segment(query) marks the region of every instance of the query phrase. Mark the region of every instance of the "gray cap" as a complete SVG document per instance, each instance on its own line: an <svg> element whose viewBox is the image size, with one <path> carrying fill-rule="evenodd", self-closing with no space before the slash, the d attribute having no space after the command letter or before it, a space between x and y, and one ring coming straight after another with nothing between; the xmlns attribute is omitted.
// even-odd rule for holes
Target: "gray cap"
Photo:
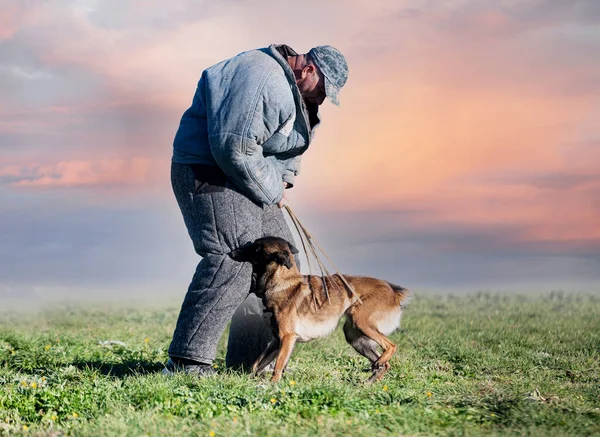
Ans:
<svg viewBox="0 0 600 437"><path fill-rule="evenodd" d="M332 46L327 45L312 48L308 53L316 65L323 74L325 78L325 91L327 96L335 105L339 106L338 92L345 84L348 77L348 66L346 61L341 52Z"/></svg>

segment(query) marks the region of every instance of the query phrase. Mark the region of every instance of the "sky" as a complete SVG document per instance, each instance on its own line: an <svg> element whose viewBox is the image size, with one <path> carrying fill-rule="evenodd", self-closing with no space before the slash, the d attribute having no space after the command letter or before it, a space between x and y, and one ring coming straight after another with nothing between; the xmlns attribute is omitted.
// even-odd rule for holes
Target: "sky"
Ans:
<svg viewBox="0 0 600 437"><path fill-rule="evenodd" d="M288 195L292 208L343 272L381 277L415 290L600 290L600 3L596 0L369 0L307 0L300 2L243 1L153 0L0 0L0 301L17 298L152 295L182 297L198 260L173 197L168 176L173 140L182 113L188 108L203 69L246 50L284 42L302 54L314 46L330 44L344 52L350 68L349 80L340 94L341 108L326 102L321 109L323 122L303 159L302 170Z"/></svg>

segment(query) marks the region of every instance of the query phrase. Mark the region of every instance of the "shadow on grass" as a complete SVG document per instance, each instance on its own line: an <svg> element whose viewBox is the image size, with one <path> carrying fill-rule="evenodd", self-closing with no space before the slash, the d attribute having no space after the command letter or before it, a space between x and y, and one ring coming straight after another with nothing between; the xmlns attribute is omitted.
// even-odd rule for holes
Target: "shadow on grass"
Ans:
<svg viewBox="0 0 600 437"><path fill-rule="evenodd" d="M131 376L151 374L161 372L164 367L164 363L155 361L137 360L126 360L119 363L114 363L98 360L84 360L80 361L75 361L70 364L81 370L88 370L97 371L104 375L119 378Z"/></svg>

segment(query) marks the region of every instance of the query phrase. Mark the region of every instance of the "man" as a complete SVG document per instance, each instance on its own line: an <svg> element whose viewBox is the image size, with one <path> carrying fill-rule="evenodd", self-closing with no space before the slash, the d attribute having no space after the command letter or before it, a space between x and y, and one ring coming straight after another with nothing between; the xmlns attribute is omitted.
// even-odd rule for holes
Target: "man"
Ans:
<svg viewBox="0 0 600 437"><path fill-rule="evenodd" d="M174 142L171 175L173 190L195 249L202 259L198 265L184 300L170 347L166 373L174 371L202 374L211 373L219 340L234 312L249 294L251 287L252 265L232 260L228 254L233 250L268 234L294 240L280 209L284 201L284 190L292 187L299 170L300 158L310 144L319 121L318 108L326 97L338 105L338 93L347 81L348 67L343 55L332 46L318 46L301 56L287 45L272 45L267 48L245 52L211 67L203 72L190 108L183 115ZM237 335L253 336L246 323L235 323L230 332L230 345L245 343L236 340ZM228 350L228 364L246 364L257 356L229 357L236 351ZM255 315L261 309L255 298L249 306Z"/></svg>

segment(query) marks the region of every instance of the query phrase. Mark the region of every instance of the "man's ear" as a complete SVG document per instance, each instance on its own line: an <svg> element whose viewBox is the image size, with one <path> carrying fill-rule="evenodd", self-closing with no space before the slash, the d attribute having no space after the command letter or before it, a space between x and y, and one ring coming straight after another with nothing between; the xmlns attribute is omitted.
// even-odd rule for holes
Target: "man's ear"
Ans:
<svg viewBox="0 0 600 437"><path fill-rule="evenodd" d="M311 64L306 64L302 70L302 78L304 78L310 74L314 74L316 73L316 69L315 65Z"/></svg>
<svg viewBox="0 0 600 437"><path fill-rule="evenodd" d="M288 245L290 250L292 254L298 254L299 252L297 248L295 246L288 242Z"/></svg>
<svg viewBox="0 0 600 437"><path fill-rule="evenodd" d="M253 242L241 247L234 250L229 254L232 259L236 261L243 262L249 262L253 261L256 250L256 246Z"/></svg>

